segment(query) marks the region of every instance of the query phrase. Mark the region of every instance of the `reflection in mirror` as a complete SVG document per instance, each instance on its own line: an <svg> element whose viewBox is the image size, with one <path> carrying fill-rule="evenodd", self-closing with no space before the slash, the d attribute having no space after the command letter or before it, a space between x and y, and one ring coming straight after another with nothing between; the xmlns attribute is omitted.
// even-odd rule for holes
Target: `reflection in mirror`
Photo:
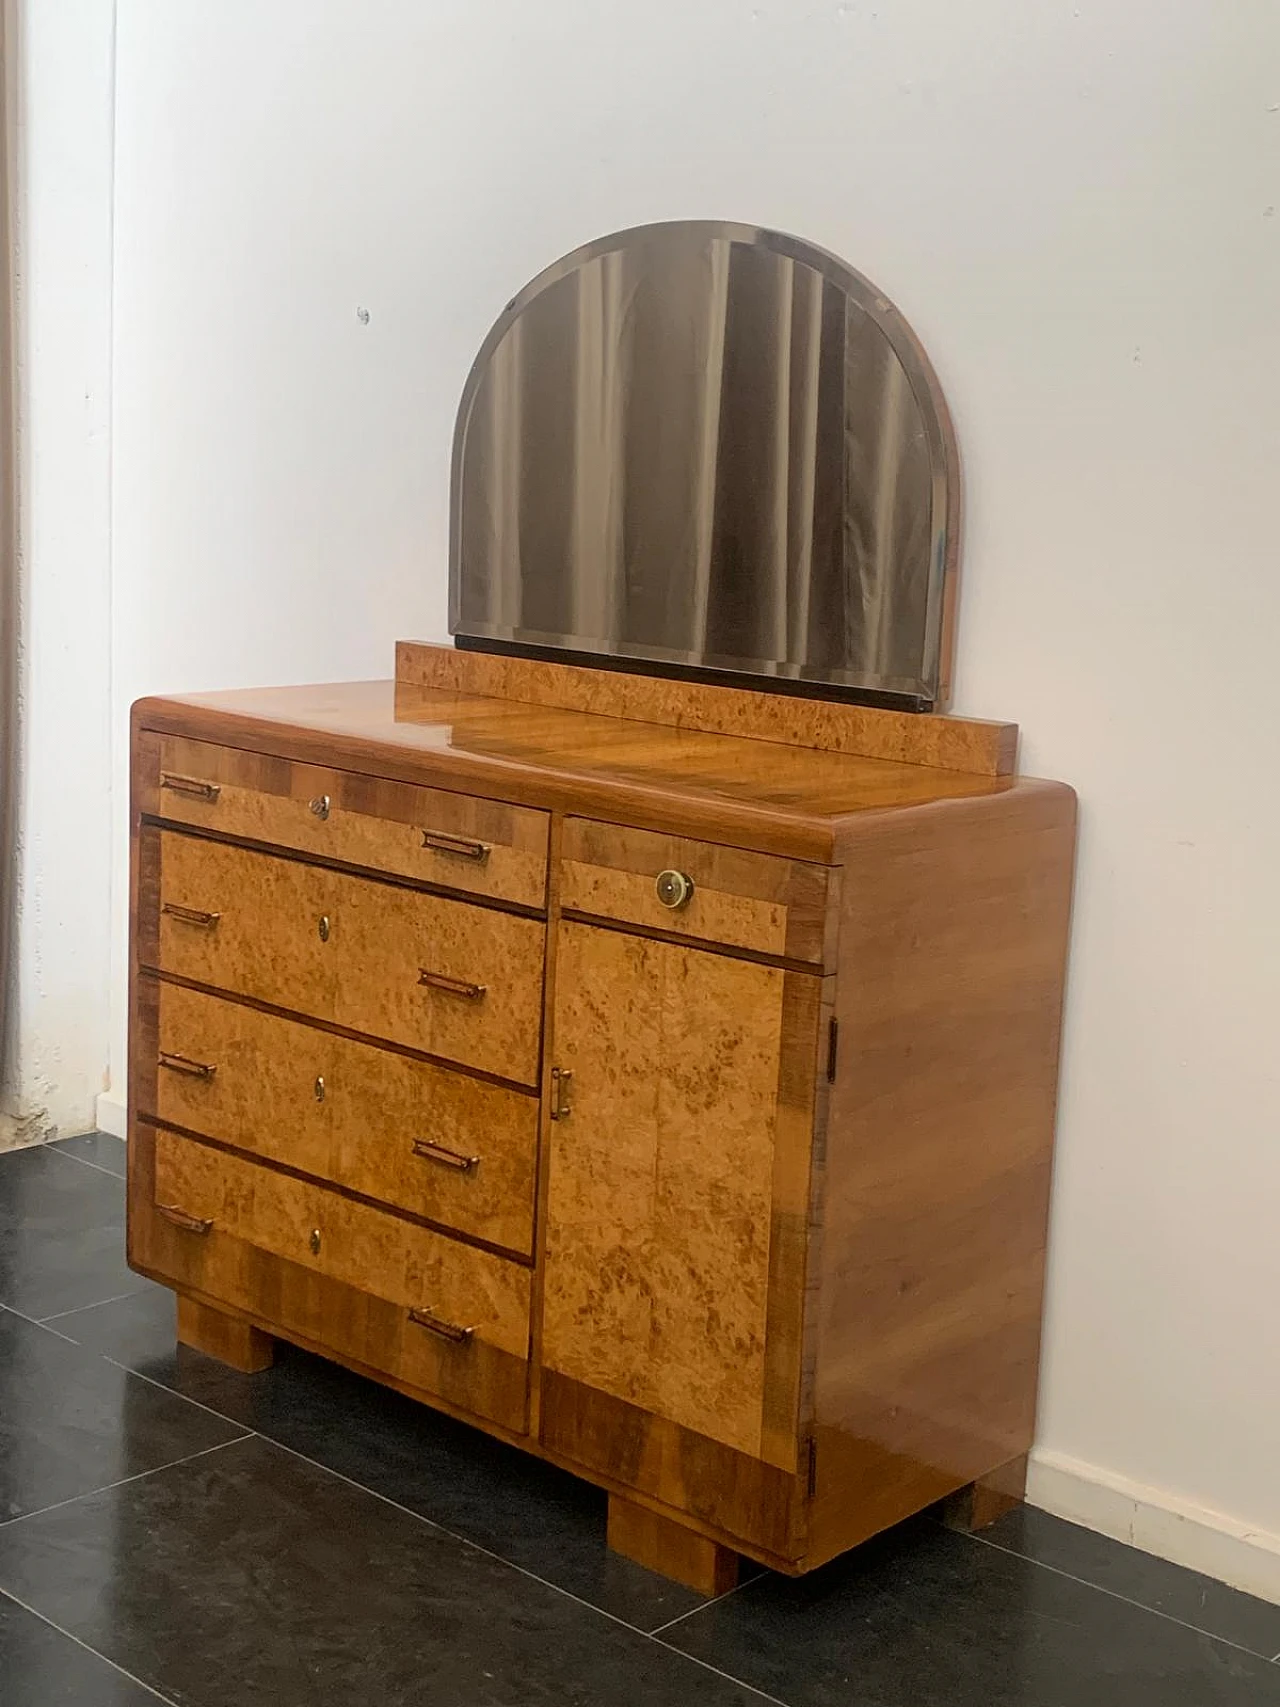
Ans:
<svg viewBox="0 0 1280 1707"><path fill-rule="evenodd" d="M958 461L945 403L927 358L899 313L859 274L812 245L753 227L682 221L639 228L599 240L557 262L516 296L489 334L465 386L454 442L449 623L460 643L576 656L579 661L642 660L678 671L746 673L754 685L843 694L925 708L945 699L959 508Z"/></svg>

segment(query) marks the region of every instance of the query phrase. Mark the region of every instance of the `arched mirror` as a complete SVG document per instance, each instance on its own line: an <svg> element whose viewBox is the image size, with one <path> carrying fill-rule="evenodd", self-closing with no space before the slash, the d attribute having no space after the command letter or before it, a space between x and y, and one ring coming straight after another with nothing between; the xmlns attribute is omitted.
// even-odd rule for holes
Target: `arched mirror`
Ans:
<svg viewBox="0 0 1280 1707"><path fill-rule="evenodd" d="M809 243L751 226L699 221L642 226L589 243L546 269L510 302L485 341L464 387L453 451L449 624L458 644L670 671L926 709L946 700L959 513L959 465L946 405L929 361L899 312L857 272Z"/></svg>

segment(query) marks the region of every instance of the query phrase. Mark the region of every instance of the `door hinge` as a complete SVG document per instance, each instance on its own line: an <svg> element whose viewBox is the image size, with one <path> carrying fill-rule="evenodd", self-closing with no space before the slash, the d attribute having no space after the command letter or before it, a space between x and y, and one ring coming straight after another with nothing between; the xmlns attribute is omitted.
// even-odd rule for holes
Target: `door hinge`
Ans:
<svg viewBox="0 0 1280 1707"><path fill-rule="evenodd" d="M838 1038L838 1021L833 1017L829 1022L826 1076L828 1082L834 1082L836 1075L836 1069Z"/></svg>
<svg viewBox="0 0 1280 1707"><path fill-rule="evenodd" d="M807 1494L810 1499L815 1498L817 1485L816 1462L816 1439L810 1435L807 1445Z"/></svg>

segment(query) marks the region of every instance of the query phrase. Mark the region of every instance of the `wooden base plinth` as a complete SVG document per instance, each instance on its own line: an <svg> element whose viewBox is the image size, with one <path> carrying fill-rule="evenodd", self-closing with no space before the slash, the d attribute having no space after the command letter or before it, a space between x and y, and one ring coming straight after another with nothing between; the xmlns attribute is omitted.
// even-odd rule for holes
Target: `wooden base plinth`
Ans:
<svg viewBox="0 0 1280 1707"><path fill-rule="evenodd" d="M246 1322L226 1314L212 1307L180 1295L177 1307L177 1338L180 1343L194 1348L244 1373L256 1373L271 1367L274 1360L274 1341L272 1337Z"/></svg>
<svg viewBox="0 0 1280 1707"><path fill-rule="evenodd" d="M615 1495L609 1495L607 1535L608 1547L657 1573L674 1579L704 1595L716 1597L737 1585L739 1564L738 1554L683 1525Z"/></svg>
<svg viewBox="0 0 1280 1707"><path fill-rule="evenodd" d="M1023 1456L1011 1461L950 1496L943 1502L943 1521L948 1527L968 1533L986 1528L1025 1501L1027 1458Z"/></svg>

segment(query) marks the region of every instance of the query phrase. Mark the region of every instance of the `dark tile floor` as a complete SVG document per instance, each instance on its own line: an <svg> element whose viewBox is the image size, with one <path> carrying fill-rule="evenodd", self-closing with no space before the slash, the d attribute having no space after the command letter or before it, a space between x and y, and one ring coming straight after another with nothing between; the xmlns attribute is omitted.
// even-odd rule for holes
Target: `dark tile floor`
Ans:
<svg viewBox="0 0 1280 1707"><path fill-rule="evenodd" d="M331 1366L286 1348L272 1371L245 1378L174 1344L172 1297L127 1271L122 1258L122 1145L97 1135L0 1157L0 1700L4 1707L137 1707L160 1699L184 1707L408 1707L717 1707L770 1701L814 1707L1280 1707L1280 1609L1031 1510L1017 1511L978 1539L955 1535L924 1516L799 1582L762 1573L710 1603L606 1552L603 1497L594 1489Z"/></svg>

